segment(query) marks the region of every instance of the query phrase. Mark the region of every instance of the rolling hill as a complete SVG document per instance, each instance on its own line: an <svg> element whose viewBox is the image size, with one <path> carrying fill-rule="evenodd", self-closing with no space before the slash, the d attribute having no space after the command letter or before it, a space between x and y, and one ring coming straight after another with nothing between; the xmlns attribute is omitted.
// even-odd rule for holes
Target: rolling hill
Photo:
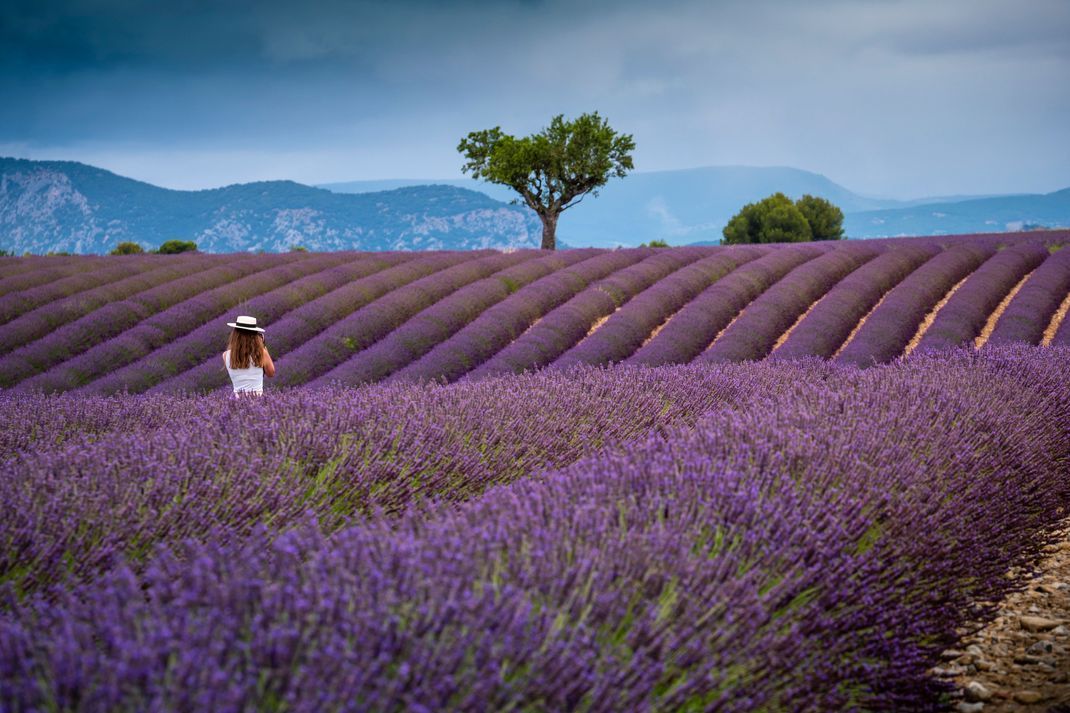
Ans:
<svg viewBox="0 0 1070 713"><path fill-rule="evenodd" d="M884 237L904 235L930 235L1023 230L1033 227L1056 227L1070 225L1070 188L1053 193L990 197L951 201L944 201L915 206L846 213L844 226L848 235Z"/></svg>
<svg viewBox="0 0 1070 713"><path fill-rule="evenodd" d="M866 197L813 172L785 167L716 166L685 170L633 173L623 180L612 180L597 198L588 199L564 214L558 228L559 239L570 245L603 247L634 246L659 238L673 244L718 244L724 224L744 205L779 191L795 198L807 193L828 199L844 210L846 234L852 238L908 236L1014 231L1032 224L1048 227L1070 226L1070 189L1046 195L927 197L906 201ZM322 184L323 188L352 194L439 182L483 192L500 201L510 201L514 194L504 187L471 180L436 181L413 179Z"/></svg>
<svg viewBox="0 0 1070 713"><path fill-rule="evenodd" d="M173 238L196 241L202 250L216 252L257 251L281 252L298 245L314 251L341 250L464 249L537 247L542 233L536 217L518 208L498 202L481 193L449 186L417 186L360 195L343 195L289 181L256 182L200 191L168 190L79 163L0 158L0 248L17 254L62 251L77 253L107 253L120 241L134 241L149 249Z"/></svg>
<svg viewBox="0 0 1070 713"><path fill-rule="evenodd" d="M79 163L0 158L0 249L15 253L106 253L121 241L134 241L150 249L169 239L194 240L202 250L214 252L285 251L297 245L313 251L352 250L535 248L542 231L537 217L525 207L510 204L514 194L507 188L470 180L380 180L307 186L290 181L266 181L198 191L168 190ZM561 247L634 247L658 238L673 244L717 245L724 225L741 206L780 190L794 197L807 193L824 197L843 207L849 237L882 237L1019 230L1026 226L1070 226L1070 189L1047 195L935 198L901 201L864 197L816 173L791 168L727 166L631 174L626 180L611 181L597 197L589 197L563 215L557 236Z"/></svg>

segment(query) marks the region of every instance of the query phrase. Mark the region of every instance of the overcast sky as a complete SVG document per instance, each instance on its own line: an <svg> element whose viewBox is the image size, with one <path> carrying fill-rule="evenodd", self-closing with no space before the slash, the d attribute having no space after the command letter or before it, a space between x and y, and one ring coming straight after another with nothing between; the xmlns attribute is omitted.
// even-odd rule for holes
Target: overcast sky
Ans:
<svg viewBox="0 0 1070 713"><path fill-rule="evenodd" d="M333 2L327 0L147 1L3 0L0 9L0 155L77 160L173 188L203 188L253 180L287 178L311 184L354 179L460 177L461 160L455 146L467 132L497 125L514 135L538 131L553 115L598 110L616 129L635 135L637 169L645 171L725 164L792 166L815 171L862 193L903 198L942 194L1049 191L1070 186L1070 1L1058 0L762 0L746 2L527 0Z"/></svg>

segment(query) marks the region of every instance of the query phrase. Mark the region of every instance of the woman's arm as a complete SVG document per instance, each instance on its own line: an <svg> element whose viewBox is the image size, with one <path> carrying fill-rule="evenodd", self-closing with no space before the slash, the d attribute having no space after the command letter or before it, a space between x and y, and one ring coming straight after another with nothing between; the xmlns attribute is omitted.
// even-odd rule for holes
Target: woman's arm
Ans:
<svg viewBox="0 0 1070 713"><path fill-rule="evenodd" d="M262 344L262 354L261 361L265 376L269 377L274 377L276 372L274 364L266 346Z"/></svg>

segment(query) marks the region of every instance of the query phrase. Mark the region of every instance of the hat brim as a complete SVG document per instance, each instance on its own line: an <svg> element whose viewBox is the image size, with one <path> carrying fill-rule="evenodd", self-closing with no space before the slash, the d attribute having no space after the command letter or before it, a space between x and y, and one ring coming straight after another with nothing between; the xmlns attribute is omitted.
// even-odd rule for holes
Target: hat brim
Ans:
<svg viewBox="0 0 1070 713"><path fill-rule="evenodd" d="M250 331L260 333L265 333L264 329L257 327L252 327L241 325L234 323L226 323L230 327L244 331Z"/></svg>

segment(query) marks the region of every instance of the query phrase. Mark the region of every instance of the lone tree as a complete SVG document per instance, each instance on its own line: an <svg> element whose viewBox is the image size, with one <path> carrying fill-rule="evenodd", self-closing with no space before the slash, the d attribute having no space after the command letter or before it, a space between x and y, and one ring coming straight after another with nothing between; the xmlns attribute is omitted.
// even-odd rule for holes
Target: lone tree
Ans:
<svg viewBox="0 0 1070 713"><path fill-rule="evenodd" d="M123 255L142 254L144 251L140 244L133 242L125 241L117 244L117 245L110 253L110 255Z"/></svg>
<svg viewBox="0 0 1070 713"><path fill-rule="evenodd" d="M843 235L842 223L843 215L841 210L826 200L806 194L796 202L779 192L756 203L747 204L729 222L724 229L722 244L793 242L842 239Z"/></svg>
<svg viewBox="0 0 1070 713"><path fill-rule="evenodd" d="M160 254L174 254L197 251L197 246L195 242L191 241L184 241L176 239L172 239L162 243L156 252Z"/></svg>
<svg viewBox="0 0 1070 713"><path fill-rule="evenodd" d="M814 240L838 240L844 238L844 231L842 226L844 217L842 210L827 200L807 194L801 197L795 204L806 219L810 227Z"/></svg>
<svg viewBox="0 0 1070 713"><path fill-rule="evenodd" d="M597 197L599 188L605 185L610 177L623 177L634 167L631 152L636 148L632 135L616 133L596 111L573 120L565 120L562 115L555 116L548 127L533 135L519 138L503 133L499 127L469 133L457 147L467 160L462 170L476 178L507 186L518 192L524 203L537 213L543 225L542 249L556 249L556 227L561 212L579 203L588 193Z"/></svg>

